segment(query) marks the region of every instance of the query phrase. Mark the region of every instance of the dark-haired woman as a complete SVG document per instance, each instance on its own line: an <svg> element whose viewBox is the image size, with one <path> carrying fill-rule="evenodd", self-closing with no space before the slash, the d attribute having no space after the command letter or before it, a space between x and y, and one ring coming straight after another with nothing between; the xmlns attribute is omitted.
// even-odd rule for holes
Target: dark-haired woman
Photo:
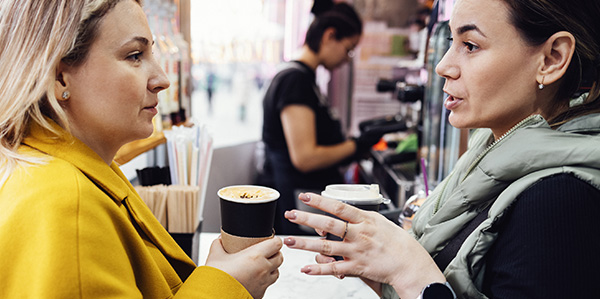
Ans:
<svg viewBox="0 0 600 299"><path fill-rule="evenodd" d="M450 111L449 120L454 127L476 129L471 137L468 151L462 156L451 174L431 193L414 218L412 228L408 233L376 213L370 213L312 194L304 194L299 197L309 205L334 214L345 221L295 210L286 212L286 217L295 223L304 224L343 237L343 242L288 237L284 241L288 246L322 253L316 259L321 264L305 266L301 271L313 275L354 275L362 277L384 298L507 298L598 298L597 276L600 265L600 226L597 219L600 214L600 32L600 3L596 0L457 0L450 21L453 43L437 67L436 72L447 80L443 89L449 96L444 105ZM330 255L344 255L345 261L334 261Z"/></svg>
<svg viewBox="0 0 600 299"><path fill-rule="evenodd" d="M345 3L334 4L327 1L316 1L312 11L316 17L308 29L305 40L298 59L287 63L281 71L273 78L265 96L263 104L264 110L263 138L266 148L267 165L269 165L274 186L281 194L278 206L275 228L278 234L307 234L295 224L288 222L283 216L284 211L295 208L295 200L299 191L312 190L323 190L326 185L344 182L339 168L342 161L356 154L367 150L380 139L381 135L364 136L354 139L347 139L344 135L339 121L330 110L328 100L320 93L316 83L315 70L320 66L333 70L349 60L360 39L362 32L362 21L353 8Z"/></svg>

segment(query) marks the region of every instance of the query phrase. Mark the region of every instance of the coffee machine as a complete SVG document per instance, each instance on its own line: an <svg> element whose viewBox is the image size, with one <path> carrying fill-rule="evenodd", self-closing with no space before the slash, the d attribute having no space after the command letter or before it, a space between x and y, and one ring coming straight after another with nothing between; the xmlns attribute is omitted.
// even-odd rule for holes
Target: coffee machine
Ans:
<svg viewBox="0 0 600 299"><path fill-rule="evenodd" d="M436 74L435 68L451 45L448 39L450 35L448 21L440 21L435 24L428 40L426 61L422 71L427 75L421 84L407 81L405 77L389 79L380 79L376 87L378 92L391 92L396 100L406 104L412 112L403 111L361 123L361 127L366 127L373 124L390 127L390 131L414 131L418 136L418 149L414 152L397 153L392 151L378 152L373 153L374 159L373 174L396 205L401 208L407 198L425 188L424 176L428 178L427 185L429 189L433 189L448 175L458 159L465 145L465 133L451 126L448 121L449 111L444 107L443 103L447 95L443 91L445 79ZM419 163L422 158L424 163Z"/></svg>

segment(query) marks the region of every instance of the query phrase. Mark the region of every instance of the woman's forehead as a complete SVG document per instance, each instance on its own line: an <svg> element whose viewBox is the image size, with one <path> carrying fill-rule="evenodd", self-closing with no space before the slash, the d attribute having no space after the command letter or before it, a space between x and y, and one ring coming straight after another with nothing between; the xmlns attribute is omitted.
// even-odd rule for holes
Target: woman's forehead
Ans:
<svg viewBox="0 0 600 299"><path fill-rule="evenodd" d="M473 31L485 36L490 31L495 30L500 30L508 29L511 24L509 20L508 7L506 3L500 0L458 0L454 6L449 25L453 35L458 35Z"/></svg>

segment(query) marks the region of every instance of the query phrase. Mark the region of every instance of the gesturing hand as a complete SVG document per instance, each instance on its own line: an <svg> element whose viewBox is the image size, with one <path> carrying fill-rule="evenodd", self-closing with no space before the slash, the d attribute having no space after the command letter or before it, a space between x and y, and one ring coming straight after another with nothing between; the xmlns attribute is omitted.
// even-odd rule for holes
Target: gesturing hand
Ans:
<svg viewBox="0 0 600 299"><path fill-rule="evenodd" d="M316 252L326 256L340 255L344 257L343 261L333 261L329 257L318 256L317 260L322 264L304 266L301 271L310 275L357 276L371 280L392 285L402 298L416 298L423 287L434 281L444 282L445 278L425 249L412 237L404 230L377 212L365 211L343 203L314 194L301 194L299 198L307 205L327 212L340 218L336 219L328 216L294 210L285 212L285 216L290 222L310 226L322 235L325 231L341 237L345 234L343 242L292 237L285 238L284 242L288 247ZM347 229L343 219L349 223Z"/></svg>

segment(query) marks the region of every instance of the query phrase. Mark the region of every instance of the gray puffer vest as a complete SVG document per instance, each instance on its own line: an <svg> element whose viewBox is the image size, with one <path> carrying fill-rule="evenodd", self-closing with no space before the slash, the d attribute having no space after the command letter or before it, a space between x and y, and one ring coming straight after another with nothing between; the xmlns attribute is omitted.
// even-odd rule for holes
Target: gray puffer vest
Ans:
<svg viewBox="0 0 600 299"><path fill-rule="evenodd" d="M531 116L522 121L495 142L489 129L480 129L474 132L469 141L469 150L460 158L451 174L435 189L421 207L415 217L411 232L424 248L434 257L459 231L483 209L491 205L488 216L465 240L457 255L443 272L459 298L487 298L481 292L485 263L485 255L497 237L498 232L493 232L489 229L503 217L504 213L519 194L536 182L551 175L561 173L570 173L600 190L600 114L590 114L567 122L556 130L552 130L546 121L539 115ZM384 285L382 298L399 298L389 285Z"/></svg>

